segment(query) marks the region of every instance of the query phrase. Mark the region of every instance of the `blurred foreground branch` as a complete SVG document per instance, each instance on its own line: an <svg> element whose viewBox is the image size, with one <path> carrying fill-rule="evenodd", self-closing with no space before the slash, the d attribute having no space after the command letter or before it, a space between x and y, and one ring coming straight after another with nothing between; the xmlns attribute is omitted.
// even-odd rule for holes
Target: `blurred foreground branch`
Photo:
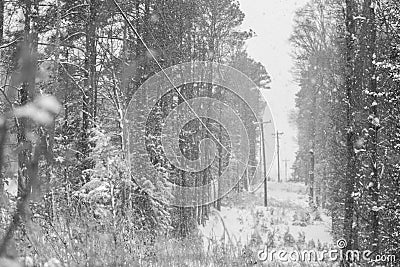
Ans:
<svg viewBox="0 0 400 267"><path fill-rule="evenodd" d="M12 238L15 231L20 221L25 213L25 209L30 196L32 192L32 187L37 183L37 179L39 159L40 156L43 152L43 140L38 144L36 146L31 161L27 165L28 180L27 185L24 191L21 196L17 201L16 211L14 212L10 223L7 228L4 236L0 243L0 257L6 256L7 246L9 242ZM2 141L4 142L6 131L5 123L2 124L5 125L0 128L1 133L1 137L0 142ZM4 145L0 145L0 154L3 154ZM2 159L2 156L0 156L0 160ZM0 165L0 170L2 166ZM0 161L0 164L3 163Z"/></svg>

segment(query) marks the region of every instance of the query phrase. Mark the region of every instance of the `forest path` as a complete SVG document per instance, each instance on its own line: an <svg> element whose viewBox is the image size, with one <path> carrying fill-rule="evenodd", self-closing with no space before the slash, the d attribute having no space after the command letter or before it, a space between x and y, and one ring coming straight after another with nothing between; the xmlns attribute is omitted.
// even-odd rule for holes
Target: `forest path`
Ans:
<svg viewBox="0 0 400 267"><path fill-rule="evenodd" d="M199 227L202 234L205 248L209 248L210 242L224 243L236 246L245 246L250 248L254 252L258 251L260 247L267 245L272 248L306 247L314 247L319 248L332 245L331 228L331 218L321 211L321 220L313 220L307 201L306 185L298 183L286 183L268 182L268 207L263 207L263 192L262 187L258 192L252 193L245 192L237 193L231 193L224 201L224 205L220 212L213 210L209 220L205 227Z"/></svg>

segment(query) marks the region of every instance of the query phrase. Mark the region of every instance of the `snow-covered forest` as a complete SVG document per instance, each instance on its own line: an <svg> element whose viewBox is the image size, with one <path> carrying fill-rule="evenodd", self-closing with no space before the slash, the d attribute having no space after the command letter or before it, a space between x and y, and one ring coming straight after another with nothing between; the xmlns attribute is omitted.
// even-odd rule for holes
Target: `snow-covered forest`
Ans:
<svg viewBox="0 0 400 267"><path fill-rule="evenodd" d="M286 78L298 84L295 107L286 118L296 129L298 148L290 175L274 177L271 166L282 161L279 157L279 129L275 128L273 112L264 98L264 91L285 90L271 86L271 75L260 61L250 56L247 43L258 34L242 26L246 15L237 0L0 0L0 267L47 266L399 266L400 252L400 86L400 3L396 0L309 0L294 14L292 35L286 40L292 45L293 75ZM341 257L333 260L328 254L313 259L275 258L269 251L285 251L291 255L308 250L317 252L340 251ZM368 259L342 256L357 252L369 251Z"/></svg>
<svg viewBox="0 0 400 267"><path fill-rule="evenodd" d="M295 164L296 178L311 184L310 196L313 200L313 205L327 209L332 217L332 234L337 239L341 237L347 239L348 249L371 250L378 254L395 254L398 258L400 249L399 225L399 141L399 51L398 28L400 3L396 1L375 1L371 0L357 1L311 1L297 13L294 32L291 41L296 48L297 76L301 89L297 95L296 104L299 111L293 116L299 129L298 137L299 149Z"/></svg>

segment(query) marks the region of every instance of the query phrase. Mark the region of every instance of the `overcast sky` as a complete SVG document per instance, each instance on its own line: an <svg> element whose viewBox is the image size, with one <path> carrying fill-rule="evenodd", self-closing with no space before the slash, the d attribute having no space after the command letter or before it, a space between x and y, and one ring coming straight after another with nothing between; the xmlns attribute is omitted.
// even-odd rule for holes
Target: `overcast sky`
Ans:
<svg viewBox="0 0 400 267"><path fill-rule="evenodd" d="M293 80L291 72L293 61L290 54L292 50L288 40L293 30L294 11L305 4L308 0L239 0L242 10L246 15L245 20L243 25L243 29L250 29L254 30L257 36L248 41L247 46L249 55L264 65L272 78L271 89L263 93L267 100L274 115L275 125L278 130L285 133L281 139L281 169L283 179L284 177L284 159L290 160L288 164L289 171L295 157L295 153L297 149L295 138L296 132L293 126L289 125L288 117L289 111L295 108L295 94L299 89L297 84ZM276 163L270 177L276 180Z"/></svg>

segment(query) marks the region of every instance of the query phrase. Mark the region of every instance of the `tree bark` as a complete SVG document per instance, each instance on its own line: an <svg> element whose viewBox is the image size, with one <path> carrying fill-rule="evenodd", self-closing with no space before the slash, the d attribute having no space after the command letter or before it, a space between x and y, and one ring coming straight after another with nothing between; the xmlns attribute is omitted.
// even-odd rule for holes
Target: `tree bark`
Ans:
<svg viewBox="0 0 400 267"><path fill-rule="evenodd" d="M370 118L369 128L370 134L369 147L371 158L371 162L372 176L370 180L372 186L370 188L369 192L371 200L371 205L369 213L370 221L370 233L372 234L370 244L371 251L377 253L379 249L379 185L380 181L378 171L378 138L379 124L374 120L378 119L378 101L377 94L378 92L376 74L376 67L374 63L375 59L377 31L375 20L375 0L365 0L365 7L364 9L366 13L367 23L367 31L366 35L367 45L367 57L368 61L367 65L368 83L369 92L372 93L372 103L370 103Z"/></svg>
<svg viewBox="0 0 400 267"><path fill-rule="evenodd" d="M81 171L92 168L92 164L90 158L90 135L91 129L95 116L95 104L97 95L96 90L96 36L97 24L96 26L98 4L98 0L90 0L89 4L87 18L86 35L85 50L86 48L85 69L85 78L84 87L85 91L83 96L82 119L82 139L81 150L83 161ZM86 183L88 178L83 175L84 179Z"/></svg>
<svg viewBox="0 0 400 267"><path fill-rule="evenodd" d="M346 0L346 57L345 75L346 107L346 160L347 162L345 178L345 188L344 219L343 224L344 236L347 242L347 247L345 248L349 250L353 249L354 234L353 230L354 212L354 200L353 196L355 181L355 159L353 143L354 127L353 109L354 105L353 92L355 85L354 69L355 55L355 47L354 43L356 28L354 18L355 8L355 4L354 0Z"/></svg>
<svg viewBox="0 0 400 267"><path fill-rule="evenodd" d="M22 84L21 88L19 91L19 103L21 106L27 104L29 100L32 100L35 93L35 80L37 64L38 35L37 32L37 21L39 9L38 6L38 0L31 1L31 0L25 1L24 18L24 41L21 54L22 62L21 72L23 77L26 77ZM26 189L28 176L27 173L27 164L31 156L32 148L32 144L26 137L26 133L29 129L29 121L25 118L19 118L17 125L17 138L18 146L21 148L18 154L18 196L21 196L27 188Z"/></svg>
<svg viewBox="0 0 400 267"><path fill-rule="evenodd" d="M4 192L4 179L2 169L3 163L4 165L3 158L3 154L4 150L6 133L6 125L5 118L0 118L0 202ZM3 43L4 20L4 0L0 0L0 45L4 44Z"/></svg>

